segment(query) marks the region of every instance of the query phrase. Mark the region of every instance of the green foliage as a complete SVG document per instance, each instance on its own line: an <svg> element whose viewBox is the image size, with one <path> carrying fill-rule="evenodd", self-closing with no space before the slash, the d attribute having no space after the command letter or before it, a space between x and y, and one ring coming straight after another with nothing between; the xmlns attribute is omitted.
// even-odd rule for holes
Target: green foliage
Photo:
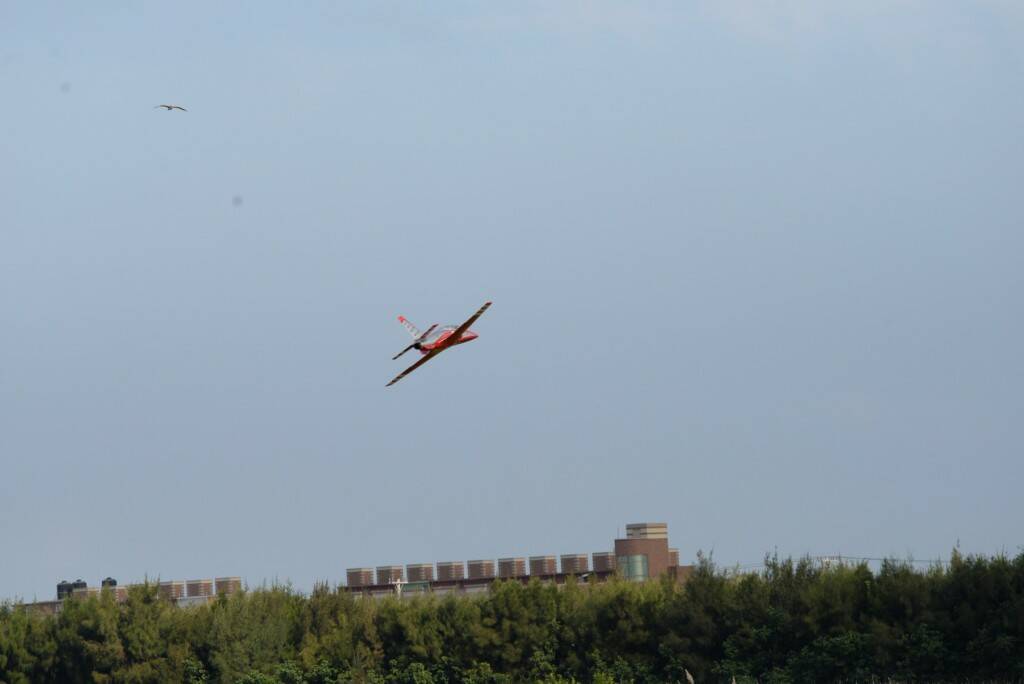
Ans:
<svg viewBox="0 0 1024 684"><path fill-rule="evenodd" d="M684 682L688 671L699 681L774 682L904 680L1019 680L1024 678L1024 553L1013 559L954 555L949 566L917 571L907 563L886 561L876 573L863 564L821 568L808 561L767 557L764 572L739 575L722 572L703 557L685 586L667 582L548 585L539 583L497 582L486 595L369 600L320 585L307 597L280 586L220 598L206 606L178 609L158 597L155 585L132 587L125 603L116 603L111 593L67 600L57 616L46 616L19 605L0 605L0 682L158 682L274 684L397 683L424 684L504 684L521 681L627 683Z"/></svg>

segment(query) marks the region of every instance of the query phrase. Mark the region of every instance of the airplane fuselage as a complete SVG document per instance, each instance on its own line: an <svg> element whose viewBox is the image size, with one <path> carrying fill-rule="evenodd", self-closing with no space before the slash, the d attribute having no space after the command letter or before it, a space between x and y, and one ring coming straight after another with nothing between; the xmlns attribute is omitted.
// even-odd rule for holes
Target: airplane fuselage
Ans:
<svg viewBox="0 0 1024 684"><path fill-rule="evenodd" d="M479 336L476 333L470 330L463 332L458 340L453 340L451 336L456 330L458 326L451 325L437 328L415 347L424 355L432 351L446 348L474 340Z"/></svg>

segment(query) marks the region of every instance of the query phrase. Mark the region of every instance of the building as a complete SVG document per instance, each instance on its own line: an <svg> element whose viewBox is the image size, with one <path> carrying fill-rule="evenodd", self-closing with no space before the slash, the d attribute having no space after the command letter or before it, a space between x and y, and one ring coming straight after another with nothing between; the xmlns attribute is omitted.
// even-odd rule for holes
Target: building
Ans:
<svg viewBox="0 0 1024 684"><path fill-rule="evenodd" d="M473 560L468 562L468 577L464 572L464 565L460 562L446 561L437 563L436 579L429 579L429 564L408 565L409 583L395 585L393 581L383 582L379 567L377 581L374 585L367 568L363 574L348 571L349 584L339 589L373 597L398 596L407 597L429 592L441 595L452 593L469 594L488 591L494 580L528 582L532 579L562 585L574 578L578 582L604 581L617 575L632 581L644 581L666 575L680 582L686 580L694 566L680 566L678 549L669 548L667 523L635 523L626 526L626 538L614 539L612 551L599 551L592 554L592 567L588 562L587 554L565 554L561 556L561 572L558 571L556 555L531 556L527 567L527 558L519 557L498 558L496 574L493 560ZM400 570L402 566L383 566ZM386 574L385 579L394 577Z"/></svg>
<svg viewBox="0 0 1024 684"><path fill-rule="evenodd" d="M627 580L640 581L661 576L677 565L672 563L668 546L667 523L637 523L627 525L626 539L615 539L614 544L617 571Z"/></svg>
<svg viewBox="0 0 1024 684"><path fill-rule="evenodd" d="M62 581L57 584L57 600L36 602L24 605L29 609L48 614L58 614L61 610L66 599L84 599L109 592L119 604L128 600L130 589L144 585L118 585L116 579L108 577L101 581L101 587L90 587L80 579L73 582ZM206 604L215 599L213 591L214 581L207 579L183 581L179 580L161 581L155 585L158 595L178 607ZM231 594L241 590L241 577L223 577L216 580L217 592L221 594Z"/></svg>

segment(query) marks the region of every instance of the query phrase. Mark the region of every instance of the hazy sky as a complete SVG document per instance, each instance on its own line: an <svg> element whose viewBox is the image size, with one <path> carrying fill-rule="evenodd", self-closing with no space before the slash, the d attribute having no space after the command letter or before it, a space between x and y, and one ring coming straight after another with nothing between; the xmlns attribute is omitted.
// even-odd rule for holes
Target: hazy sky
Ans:
<svg viewBox="0 0 1024 684"><path fill-rule="evenodd" d="M1020 552L1024 470L1024 10L1019 2L709 2L178 3L1 3L0 18L0 597L51 598L60 579L244 577L249 583L343 581L346 567L605 550L629 521L664 520L686 563L702 548L723 564L758 562L766 552L946 558L958 540L964 552ZM397 313L419 324L459 323L489 298L495 304L474 327L480 339L434 360L393 388L384 385L413 358L389 359L409 342ZM188 113L152 109L163 102L183 105Z"/></svg>

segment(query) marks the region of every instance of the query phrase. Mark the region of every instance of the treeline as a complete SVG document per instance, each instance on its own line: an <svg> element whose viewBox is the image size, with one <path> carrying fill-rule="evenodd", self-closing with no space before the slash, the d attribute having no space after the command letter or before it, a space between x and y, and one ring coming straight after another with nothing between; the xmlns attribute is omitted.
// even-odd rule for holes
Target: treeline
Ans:
<svg viewBox="0 0 1024 684"><path fill-rule="evenodd" d="M60 614L48 617L14 604L0 608L0 680L7 682L222 682L312 684L335 682L685 682L687 670L700 682L801 682L895 680L908 681L1019 681L1024 679L1024 552L1013 559L954 555L949 565L920 571L903 562L885 562L876 573L864 564L822 568L809 561L767 559L765 570L754 574L725 573L703 559L685 586L661 582L555 586L499 581L485 596L372 600L320 586L307 596L279 586L221 597L208 606L180 609L159 598L154 584L131 588L127 601L118 605L109 593L68 601Z"/></svg>

